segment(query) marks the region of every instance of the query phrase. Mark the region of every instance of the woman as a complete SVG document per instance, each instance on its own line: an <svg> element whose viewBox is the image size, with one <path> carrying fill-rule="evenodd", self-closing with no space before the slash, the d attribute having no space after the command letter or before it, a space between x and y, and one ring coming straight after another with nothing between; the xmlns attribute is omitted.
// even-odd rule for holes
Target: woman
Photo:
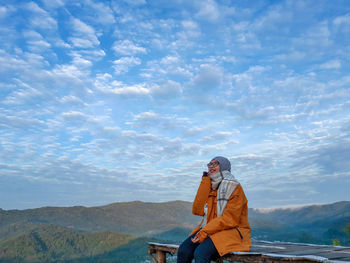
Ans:
<svg viewBox="0 0 350 263"><path fill-rule="evenodd" d="M192 213L203 217L201 224L194 229L186 240L179 247L177 259L177 263L190 263L194 257L196 263L207 263L232 251L249 251L251 245L250 234L250 228L248 220L248 213L247 200L241 186L231 173L231 165L229 159L219 156L214 158L207 164L209 173L203 171L203 176L193 204Z"/></svg>

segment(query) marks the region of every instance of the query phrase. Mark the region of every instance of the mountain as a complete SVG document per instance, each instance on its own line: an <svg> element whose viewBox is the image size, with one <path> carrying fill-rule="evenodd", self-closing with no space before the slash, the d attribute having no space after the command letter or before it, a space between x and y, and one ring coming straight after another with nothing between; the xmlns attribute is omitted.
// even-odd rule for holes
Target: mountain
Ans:
<svg viewBox="0 0 350 263"><path fill-rule="evenodd" d="M194 227L201 219L191 214L191 202L176 201L163 203L147 203L136 201L137 202L114 203L109 205L96 207L84 207L80 206L70 207L44 207L35 209L19 210L0 210L0 234L2 229L8 227L12 224L47 223L73 228L79 231L90 232L112 231L140 236L157 234L171 229L177 227L189 229Z"/></svg>
<svg viewBox="0 0 350 263"><path fill-rule="evenodd" d="M110 232L90 233L81 233L75 230L55 225L46 224L48 225L39 225L14 237L0 241L0 261L7 262L49 262L54 261L77 260L81 258L92 259L111 251L136 239L135 237L127 234L122 234Z"/></svg>
<svg viewBox="0 0 350 263"><path fill-rule="evenodd" d="M250 221L253 231L253 235L256 239L275 240L295 242L303 242L323 244L331 244L333 239L339 239L343 244L347 244L349 238L344 232L345 227L350 223L350 201L344 201L331 204L319 205L313 205L290 208L264 209L250 209L249 214Z"/></svg>
<svg viewBox="0 0 350 263"><path fill-rule="evenodd" d="M147 254L147 242L153 240L175 242L180 242L185 239L192 228L201 221L200 217L191 215L191 203L180 201L161 203L146 203L137 201L137 202L114 203L109 205L97 207L44 207L35 209L19 210L0 210L0 262L67 262L71 263L90 262L128 262L132 263L143 262L149 258ZM331 244L333 239L338 239L344 245L349 245L349 236L344 233L344 229L350 222L350 202L346 201L332 204L322 205L313 205L294 208L260 209L249 209L249 218L252 230L252 237L259 240L302 242L322 244Z"/></svg>
<svg viewBox="0 0 350 263"><path fill-rule="evenodd" d="M181 229L183 233L187 232L200 222L201 217L191 215L191 202L176 201L161 203L151 203L136 201L132 202L114 203L109 205L96 207L84 207L80 206L70 207L44 207L35 209L19 210L0 210L0 240L34 227L38 224L53 224L74 229L83 232L95 232L110 231L138 236L161 236L163 232L170 231L175 235L174 229ZM249 219L251 224L253 236L258 239L277 239L295 241L299 241L300 234L305 232L311 234L322 243L331 242L332 233L344 235L343 230L350 219L350 201L344 201L331 204L321 205L312 205L293 208L259 209L249 209Z"/></svg>

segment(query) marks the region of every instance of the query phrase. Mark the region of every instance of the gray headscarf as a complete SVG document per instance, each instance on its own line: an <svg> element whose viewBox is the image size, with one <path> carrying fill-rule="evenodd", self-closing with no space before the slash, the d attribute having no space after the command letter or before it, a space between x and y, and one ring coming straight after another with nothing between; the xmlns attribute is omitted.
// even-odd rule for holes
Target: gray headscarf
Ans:
<svg viewBox="0 0 350 263"><path fill-rule="evenodd" d="M210 174L212 189L218 189L217 194L217 215L220 216L222 215L225 208L228 200L233 192L236 188L239 183L231 173L231 165L230 161L226 158L221 156L218 156L212 159L218 161L220 166L220 173Z"/></svg>
<svg viewBox="0 0 350 263"><path fill-rule="evenodd" d="M219 162L220 166L220 170L221 172L227 170L230 172L231 172L231 165L230 161L226 158L221 156L218 156L212 159L215 160Z"/></svg>

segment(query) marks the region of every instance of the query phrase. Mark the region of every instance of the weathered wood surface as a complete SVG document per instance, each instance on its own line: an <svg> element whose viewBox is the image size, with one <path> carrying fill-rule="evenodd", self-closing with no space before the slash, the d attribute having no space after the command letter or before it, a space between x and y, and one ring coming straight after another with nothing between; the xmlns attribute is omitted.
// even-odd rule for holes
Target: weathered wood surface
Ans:
<svg viewBox="0 0 350 263"><path fill-rule="evenodd" d="M253 241L251 249L249 252L233 252L224 256L216 262L223 262L220 260L226 260L230 262L237 262L256 263L260 262L269 263L287 262L308 263L314 262L335 263L350 262L350 247L337 246L319 245L283 242L282 242ZM177 253L178 245L174 244L170 244L154 243L152 242L148 244L149 246L149 253L155 263L166 263L166 253L173 255ZM152 254L157 254L155 259Z"/></svg>

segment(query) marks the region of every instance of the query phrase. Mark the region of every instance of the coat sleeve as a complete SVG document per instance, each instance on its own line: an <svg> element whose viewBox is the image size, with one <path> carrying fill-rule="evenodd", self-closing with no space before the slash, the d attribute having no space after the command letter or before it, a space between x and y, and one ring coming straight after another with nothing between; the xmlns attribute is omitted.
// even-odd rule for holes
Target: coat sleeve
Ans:
<svg viewBox="0 0 350 263"><path fill-rule="evenodd" d="M220 231L233 228L238 226L240 218L243 208L247 202L247 200L244 194L242 187L238 185L228 201L225 209L222 215L213 219L203 227L199 234L201 241L202 241L208 236Z"/></svg>
<svg viewBox="0 0 350 263"><path fill-rule="evenodd" d="M204 216L204 207L206 203L207 202L211 187L211 181L209 177L207 177L203 176L194 201L193 203L192 210L193 215Z"/></svg>

